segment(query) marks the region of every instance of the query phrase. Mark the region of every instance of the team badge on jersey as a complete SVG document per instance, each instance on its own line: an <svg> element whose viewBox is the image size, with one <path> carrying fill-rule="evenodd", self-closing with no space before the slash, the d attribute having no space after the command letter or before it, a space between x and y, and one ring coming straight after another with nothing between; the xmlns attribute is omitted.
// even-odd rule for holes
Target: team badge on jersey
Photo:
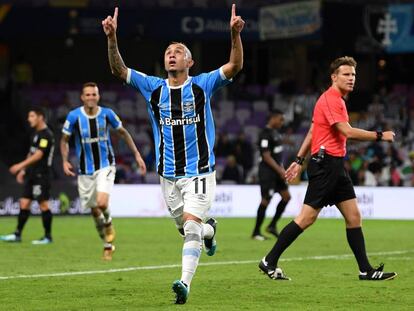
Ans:
<svg viewBox="0 0 414 311"><path fill-rule="evenodd" d="M185 112L189 112L194 111L194 102L190 102L192 101L188 102L183 102L183 111Z"/></svg>
<svg viewBox="0 0 414 311"><path fill-rule="evenodd" d="M42 138L39 143L39 146L42 148L46 148L48 145L48 140L43 138Z"/></svg>

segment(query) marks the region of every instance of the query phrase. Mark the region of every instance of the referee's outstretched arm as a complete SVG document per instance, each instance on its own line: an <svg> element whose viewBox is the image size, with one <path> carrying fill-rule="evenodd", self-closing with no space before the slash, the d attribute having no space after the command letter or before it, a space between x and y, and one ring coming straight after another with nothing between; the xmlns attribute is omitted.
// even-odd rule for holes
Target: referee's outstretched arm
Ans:
<svg viewBox="0 0 414 311"><path fill-rule="evenodd" d="M387 131L383 132L379 131L369 131L357 128L352 127L348 122L339 122L335 124L336 129L342 134L349 139L364 141L384 141L393 142L395 134L393 131Z"/></svg>

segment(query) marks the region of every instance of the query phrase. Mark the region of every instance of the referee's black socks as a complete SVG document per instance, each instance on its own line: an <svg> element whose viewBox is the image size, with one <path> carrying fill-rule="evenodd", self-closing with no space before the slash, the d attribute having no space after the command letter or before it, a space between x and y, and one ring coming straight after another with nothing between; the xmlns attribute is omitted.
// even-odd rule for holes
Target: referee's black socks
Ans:
<svg viewBox="0 0 414 311"><path fill-rule="evenodd" d="M30 210L22 209L21 208L18 217L18 221L17 228L15 234L17 236L21 236L21 233L30 215Z"/></svg>
<svg viewBox="0 0 414 311"><path fill-rule="evenodd" d="M279 259L282 254L289 246L303 231L293 220L289 224L284 227L279 236L277 241L271 250L266 257L267 262L270 267L277 267L277 263Z"/></svg>
<svg viewBox="0 0 414 311"><path fill-rule="evenodd" d="M347 239L350 246L358 263L359 268L360 272L365 272L369 271L373 269L368 260L366 252L364 238L361 226L356 228L346 228Z"/></svg>
<svg viewBox="0 0 414 311"><path fill-rule="evenodd" d="M45 232L45 237L51 239L51 230L52 218L52 214L50 210L46 210L48 211L42 211L41 215L42 217L42 221Z"/></svg>

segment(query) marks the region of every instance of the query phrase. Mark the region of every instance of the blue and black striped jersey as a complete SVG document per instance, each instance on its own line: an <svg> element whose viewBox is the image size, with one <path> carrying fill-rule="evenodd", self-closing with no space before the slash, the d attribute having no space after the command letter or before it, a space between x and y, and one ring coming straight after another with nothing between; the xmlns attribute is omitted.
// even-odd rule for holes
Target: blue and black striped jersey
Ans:
<svg viewBox="0 0 414 311"><path fill-rule="evenodd" d="M111 165L115 165L115 157L110 138L109 125L116 129L122 128L122 123L118 116L110 108L98 107L98 113L94 116L87 115L83 107L79 107L69 112L63 127L62 132L69 136L75 133L75 144L76 152L79 162L79 174L84 175L91 175L96 171Z"/></svg>
<svg viewBox="0 0 414 311"><path fill-rule="evenodd" d="M195 176L214 171L215 159L213 151L215 139L215 128L209 99L218 88L229 83L224 74L222 68L213 71L195 76L189 76L183 85L175 87L169 85L167 79L147 75L135 70L128 69L127 83L137 89L144 97L146 101L154 136L157 168L158 173L162 176L174 178Z"/></svg>

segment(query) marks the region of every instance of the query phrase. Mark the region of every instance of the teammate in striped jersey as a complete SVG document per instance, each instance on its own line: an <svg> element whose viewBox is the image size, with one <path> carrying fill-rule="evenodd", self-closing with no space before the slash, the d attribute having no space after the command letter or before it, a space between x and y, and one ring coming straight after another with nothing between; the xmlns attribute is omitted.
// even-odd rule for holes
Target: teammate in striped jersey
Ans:
<svg viewBox="0 0 414 311"><path fill-rule="evenodd" d="M68 160L70 135L75 134L75 140L76 154L79 161L78 178L78 187L82 208L91 208L99 236L104 240L103 260L112 260L112 254L115 249L113 244L115 233L108 206L110 193L114 183L116 169L114 152L111 144L109 127L115 128L133 153L141 174L146 174L146 166L128 131L123 127L120 119L111 109L98 106L100 96L97 84L93 82L83 84L81 99L83 106L70 111L63 127L60 145L63 163L63 169L66 175L75 176L72 165Z"/></svg>
<svg viewBox="0 0 414 311"><path fill-rule="evenodd" d="M157 166L165 201L178 229L184 236L184 244L182 254L182 278L173 283L173 289L176 294L176 303L181 304L186 302L193 276L197 267L203 240L207 255L214 255L216 247L215 236L216 222L212 217L204 223L213 200L216 182L215 175L215 159L213 151L215 131L212 111L210 105L210 98L217 89L228 84L235 75L243 68L243 51L240 33L244 25L242 18L236 15L236 8L233 3L230 20L231 40L231 49L229 61L218 69L195 76L189 76L189 70L194 63L190 50L183 43L173 42L167 48L164 55L164 63L167 74L167 79L147 75L141 72L128 68L124 63L118 49L116 35L118 12L116 7L113 17L109 16L101 22L108 41L108 54L112 73L138 90L146 99L155 142Z"/></svg>

